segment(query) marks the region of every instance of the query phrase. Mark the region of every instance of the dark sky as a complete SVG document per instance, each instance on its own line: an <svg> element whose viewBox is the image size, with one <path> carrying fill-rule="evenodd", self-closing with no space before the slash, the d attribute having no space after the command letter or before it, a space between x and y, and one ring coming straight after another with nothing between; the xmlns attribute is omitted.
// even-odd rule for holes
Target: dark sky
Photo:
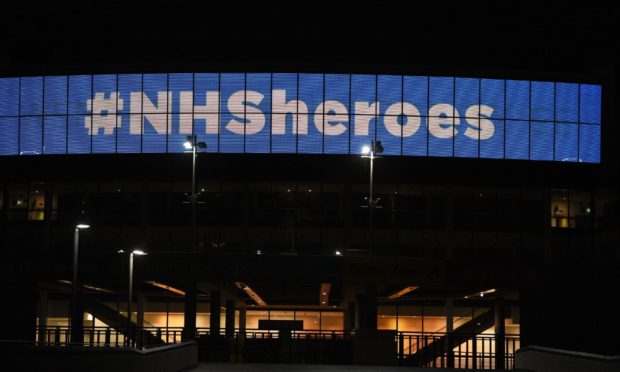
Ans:
<svg viewBox="0 0 620 372"><path fill-rule="evenodd" d="M80 2L76 5L41 5L31 2L17 2L12 5L2 5L0 28L4 40L0 58L0 68L5 74L33 73L82 69L91 71L128 70L153 71L218 68L252 70L310 70L355 72L376 70L458 72L495 71L501 75L518 75L518 71L530 71L595 76L614 70L616 42L611 33L618 13L592 0L572 7L564 3L501 1L416 1L407 6L402 2L359 2L352 4L329 2L306 2L301 5L282 5L274 3L249 2L160 1L134 2L108 0Z"/></svg>

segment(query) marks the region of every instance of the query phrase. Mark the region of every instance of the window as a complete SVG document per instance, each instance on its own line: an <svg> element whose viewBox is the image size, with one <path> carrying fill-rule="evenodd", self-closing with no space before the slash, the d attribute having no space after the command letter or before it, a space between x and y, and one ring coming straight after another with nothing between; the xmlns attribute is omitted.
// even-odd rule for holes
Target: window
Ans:
<svg viewBox="0 0 620 372"><path fill-rule="evenodd" d="M591 195L590 191L562 189L552 189L550 200L551 204L550 207L551 219L550 223L552 228L588 228L592 227L593 208L592 207Z"/></svg>

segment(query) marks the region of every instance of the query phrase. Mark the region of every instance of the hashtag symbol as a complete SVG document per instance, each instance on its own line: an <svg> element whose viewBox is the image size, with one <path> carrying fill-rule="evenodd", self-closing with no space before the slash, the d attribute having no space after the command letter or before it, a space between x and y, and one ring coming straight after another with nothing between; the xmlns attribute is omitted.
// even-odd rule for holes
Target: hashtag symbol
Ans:
<svg viewBox="0 0 620 372"><path fill-rule="evenodd" d="M87 110L94 115L85 117L84 125L88 130L89 135L96 135L100 134L100 129L103 129L103 134L108 135L113 133L113 129L117 127L117 110L123 110L123 100L119 98L118 92L111 92L107 99L104 92L99 92L95 94L94 99L87 99ZM119 114L118 117L118 125L120 128L121 119Z"/></svg>

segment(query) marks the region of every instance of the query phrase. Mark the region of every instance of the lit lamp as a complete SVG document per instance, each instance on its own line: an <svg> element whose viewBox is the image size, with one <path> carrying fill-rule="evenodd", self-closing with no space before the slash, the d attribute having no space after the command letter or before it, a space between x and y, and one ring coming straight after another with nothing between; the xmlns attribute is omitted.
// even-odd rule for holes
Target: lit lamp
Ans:
<svg viewBox="0 0 620 372"><path fill-rule="evenodd" d="M129 278L128 295L127 318L128 320L126 342L129 347L133 344L133 340L131 336L131 318L132 310L133 284L133 259L134 255L140 256L147 255L147 253L139 249L135 249L129 253ZM117 252L120 253L126 253L122 249Z"/></svg>
<svg viewBox="0 0 620 372"><path fill-rule="evenodd" d="M196 203L197 199L196 188L196 163L197 149L203 150L207 148L207 144L204 142L198 142L196 134L193 134L186 137L186 140L183 144L184 148L192 151L192 190L191 195L192 217L192 244L194 249L196 246Z"/></svg>
<svg viewBox="0 0 620 372"><path fill-rule="evenodd" d="M369 213L369 247L371 254L373 249L373 211L376 205L380 198L374 199L373 196L374 170L374 159L378 158L377 154L383 153L384 149L380 141L372 140L370 146L366 145L362 148L362 158L370 158L370 168L369 191L368 203Z"/></svg>
<svg viewBox="0 0 620 372"><path fill-rule="evenodd" d="M78 280L78 262L79 240L79 231L82 229L87 229L91 226L87 224L76 224L74 231L73 258L72 298L71 305L71 310L70 327L71 331L70 336L70 342L74 344L81 344L83 341L83 317L80 306L78 304L78 293L79 289Z"/></svg>

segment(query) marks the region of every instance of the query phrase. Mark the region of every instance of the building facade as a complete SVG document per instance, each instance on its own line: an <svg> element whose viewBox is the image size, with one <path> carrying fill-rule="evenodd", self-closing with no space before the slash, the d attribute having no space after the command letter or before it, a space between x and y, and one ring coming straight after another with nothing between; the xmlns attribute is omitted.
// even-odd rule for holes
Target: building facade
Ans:
<svg viewBox="0 0 620 372"><path fill-rule="evenodd" d="M429 68L412 67L403 55L398 63L356 64L354 48L340 62L325 63L317 56L308 63L261 62L268 50L285 59L285 51L255 48L257 63L220 59L210 65L168 63L174 51L165 47L155 63L146 63L148 49L112 47L115 52L128 51L135 65L103 60L100 65L83 60L76 67L55 53L47 66L23 64L30 52L15 44L0 77L0 243L8 292L2 312L4 339L65 344L81 323L79 342L94 344L173 342L194 337L204 344L204 360L295 361L339 363L372 362L471 368L511 367L515 350L527 344L612 354L619 344L606 336L618 330L614 315L618 300L618 187L615 70L598 56L590 69L563 59L567 49L562 37L552 48L563 63L551 67L531 56L515 58L516 70L508 64L509 47L497 51L502 66L476 65L465 69L457 63L424 59ZM289 354L268 342L275 336L283 342L292 331ZM196 160L183 142L193 135L207 147L196 146ZM149 255L131 255L133 284L128 284L128 254L137 248ZM457 40L457 52L473 59L464 39ZM529 40L531 49L541 53L547 45ZM518 36L505 35L508 46L518 46ZM519 18L477 6L509 20ZM369 356L359 352L366 346L379 351ZM74 245L79 246L79 264L73 263ZM77 266L78 299L72 289ZM420 48L432 49L432 42L421 42ZM448 6L454 20L459 7ZM135 295L128 306L128 285ZM274 30L257 26L263 36ZM302 53L291 45L289 53Z"/></svg>

